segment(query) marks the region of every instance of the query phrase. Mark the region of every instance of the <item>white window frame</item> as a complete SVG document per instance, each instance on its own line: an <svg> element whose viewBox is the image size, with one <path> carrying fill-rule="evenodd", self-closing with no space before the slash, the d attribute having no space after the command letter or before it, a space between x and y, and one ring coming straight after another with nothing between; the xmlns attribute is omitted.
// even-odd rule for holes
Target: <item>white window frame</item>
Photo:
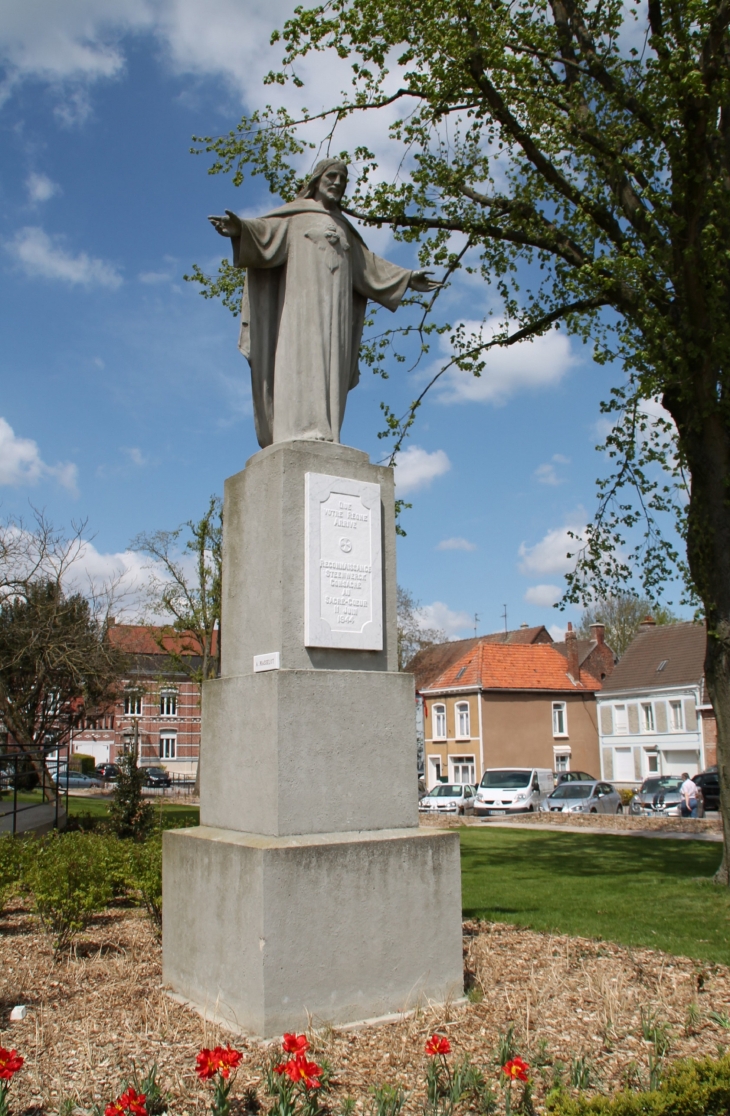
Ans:
<svg viewBox="0 0 730 1116"><path fill-rule="evenodd" d="M470 730L470 707L468 702L458 702L455 709L457 732L456 739L470 739L471 735ZM465 730L464 727L464 720L465 722Z"/></svg>
<svg viewBox="0 0 730 1116"><path fill-rule="evenodd" d="M569 734L568 732L567 711L567 703L563 701L554 701L552 704L552 725L554 738L567 738Z"/></svg>
<svg viewBox="0 0 730 1116"><path fill-rule="evenodd" d="M628 735L628 711L626 703L622 703L613 705L613 723L614 735Z"/></svg>
<svg viewBox="0 0 730 1116"><path fill-rule="evenodd" d="M446 710L445 704L437 704L432 706L433 730L433 739L447 739ZM438 731L443 726L443 732Z"/></svg>
<svg viewBox="0 0 730 1116"><path fill-rule="evenodd" d="M450 771L450 782L465 785L476 786L476 764L474 755L463 755L461 756L450 756L448 760ZM457 776L457 767L460 769L463 767L469 767L468 778L462 778L460 770Z"/></svg>
<svg viewBox="0 0 730 1116"><path fill-rule="evenodd" d="M681 699L673 699L668 702L669 708L670 731L675 732L685 732L683 707L683 703Z"/></svg>
<svg viewBox="0 0 730 1116"><path fill-rule="evenodd" d="M655 733L655 723L654 708L652 702L643 702L640 707L641 709L641 731L647 733Z"/></svg>
<svg viewBox="0 0 730 1116"><path fill-rule="evenodd" d="M178 717L177 707L178 701L178 690L168 689L160 691L160 716L166 718Z"/></svg>
<svg viewBox="0 0 730 1116"><path fill-rule="evenodd" d="M660 759L658 751L645 753L646 765L646 771L648 775L652 775L659 774L660 770ZM653 761L654 766L651 765Z"/></svg>
<svg viewBox="0 0 730 1116"><path fill-rule="evenodd" d="M427 789L431 790L440 783L441 779L443 764L443 760L441 756L437 755L429 755L427 758ZM438 774L435 772L438 767Z"/></svg>
<svg viewBox="0 0 730 1116"><path fill-rule="evenodd" d="M571 749L563 746L556 746L553 748L554 758L553 767L555 772L561 773L570 771L571 755Z"/></svg>
<svg viewBox="0 0 730 1116"><path fill-rule="evenodd" d="M173 733L161 733L159 743L159 759L174 760L177 758L177 735Z"/></svg>
<svg viewBox="0 0 730 1116"><path fill-rule="evenodd" d="M124 693L124 715L136 717L142 716L142 694L132 692Z"/></svg>

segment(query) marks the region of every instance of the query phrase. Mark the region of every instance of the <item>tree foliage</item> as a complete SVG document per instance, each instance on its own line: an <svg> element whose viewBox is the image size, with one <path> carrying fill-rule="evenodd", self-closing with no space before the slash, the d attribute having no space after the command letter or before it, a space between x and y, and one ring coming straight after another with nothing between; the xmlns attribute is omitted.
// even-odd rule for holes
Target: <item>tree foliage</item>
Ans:
<svg viewBox="0 0 730 1116"><path fill-rule="evenodd" d="M416 601L410 591L399 585L397 585L397 607L398 667L402 672L417 652L432 644L446 641L446 634L442 629L424 627L420 602Z"/></svg>
<svg viewBox="0 0 730 1116"><path fill-rule="evenodd" d="M139 753L137 733L138 727L135 723L135 736L118 761L119 773L109 807L109 817L112 830L118 838L142 841L148 836L154 823L152 803L144 801L142 792L145 784L145 770L138 765Z"/></svg>
<svg viewBox="0 0 730 1116"><path fill-rule="evenodd" d="M670 608L624 591L601 599L587 607L582 614L577 630L578 636L584 639L590 638L590 627L594 624L603 624L605 628L605 641L620 659L637 633L642 622L649 615L656 624L670 624L677 620Z"/></svg>
<svg viewBox="0 0 730 1116"><path fill-rule="evenodd" d="M200 147L216 156L210 173L263 174L273 192L290 198L313 127L331 150L343 119L366 114L380 118L403 153L396 176L387 179L365 145L341 153L357 171L346 210L368 224L389 225L398 239L418 245L420 265L440 268L447 279L462 269L481 275L499 309L476 332L438 317L439 293L419 300L417 320L372 337L363 355L375 367L405 356L398 348L404 336L415 336L423 353L435 332L449 336L452 354L403 416L384 411L397 450L429 388L452 366L481 376L493 347L525 342L558 325L592 345L594 358L623 368L604 408L615 424L606 446L615 468L600 486L597 516L575 548L576 567L568 582L568 600L585 601L623 589L638 568L645 594L656 597L676 571L688 577L709 623L706 677L718 720L727 864L730 860L730 234L730 10L729 0L650 0L632 9L619 0L421 0L332 0L322 6L298 9L273 40L282 42L283 64L266 78L270 85L302 84L297 68L304 56L329 51L351 66L352 85L321 113L293 116L273 105L244 119L227 136L206 138ZM205 294L233 296L229 272L211 280L198 273ZM666 520L687 540L686 561L661 527Z"/></svg>

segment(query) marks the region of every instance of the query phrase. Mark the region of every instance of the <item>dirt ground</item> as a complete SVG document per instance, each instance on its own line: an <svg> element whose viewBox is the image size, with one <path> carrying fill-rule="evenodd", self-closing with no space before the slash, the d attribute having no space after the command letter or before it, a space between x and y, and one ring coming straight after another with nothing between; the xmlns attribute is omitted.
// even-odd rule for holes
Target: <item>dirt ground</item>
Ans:
<svg viewBox="0 0 730 1116"><path fill-rule="evenodd" d="M311 1037L316 1056L330 1059L336 1084L328 1106L336 1113L342 1097L354 1096L359 1111L369 1110L369 1090L373 1085L402 1083L409 1092L404 1112L423 1112L424 1041L435 1029L449 1036L455 1058L466 1053L497 1083L495 1049L499 1034L514 1024L518 1051L533 1067L538 1105L553 1078L554 1062L585 1058L594 1087L607 1092L623 1084L645 1081L652 1044L643 1037L641 1020L668 1028L671 1057L716 1053L730 1042L730 970L644 949L632 950L606 943L530 932L501 924L466 923L464 928L465 968L473 1002L439 1006L423 1005L416 1013L392 1023L351 1031L334 1031L321 1022ZM11 1085L10 1101L14 1116L37 1116L108 1103L134 1065L143 1070L157 1061L162 1084L171 1094L170 1109L177 1116L202 1113L210 1098L209 1089L200 1085L193 1071L199 1047L229 1040L246 1053L233 1090L236 1096L261 1083L261 1065L268 1052L260 1043L222 1032L168 996L162 986L160 948L145 917L136 910L121 909L106 911L77 941L73 952L54 962L49 942L27 911L17 907L7 912L0 927L0 1045L17 1048L27 1061ZM29 1005L25 1021L9 1023L10 1008L22 1003Z"/></svg>

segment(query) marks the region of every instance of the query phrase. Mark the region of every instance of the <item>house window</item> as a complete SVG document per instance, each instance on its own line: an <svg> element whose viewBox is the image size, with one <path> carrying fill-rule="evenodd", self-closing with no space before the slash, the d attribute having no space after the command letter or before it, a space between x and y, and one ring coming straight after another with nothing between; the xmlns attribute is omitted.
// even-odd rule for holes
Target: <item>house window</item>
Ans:
<svg viewBox="0 0 730 1116"><path fill-rule="evenodd" d="M646 756L647 762L647 772L650 774L656 774L659 770L658 753L651 753Z"/></svg>
<svg viewBox="0 0 730 1116"><path fill-rule="evenodd" d="M177 716L177 693L173 691L169 691L161 693L160 698L160 712L162 716Z"/></svg>
<svg viewBox="0 0 730 1116"><path fill-rule="evenodd" d="M565 702L552 702L552 709L553 736L558 737L567 736L567 711Z"/></svg>
<svg viewBox="0 0 730 1116"><path fill-rule="evenodd" d="M669 701L670 717L670 724L672 731L683 731L684 727L683 710L681 701Z"/></svg>
<svg viewBox="0 0 730 1116"><path fill-rule="evenodd" d="M562 773L570 771L570 752L564 751L556 752L554 754L554 769L556 773Z"/></svg>
<svg viewBox="0 0 730 1116"><path fill-rule="evenodd" d="M475 785L475 764L473 756L463 756L450 758L450 762L452 769L452 782L463 785Z"/></svg>
<svg viewBox="0 0 730 1116"><path fill-rule="evenodd" d="M628 731L628 721L626 705L614 705L613 709L614 715L614 730L615 734L627 735Z"/></svg>
<svg viewBox="0 0 730 1116"><path fill-rule="evenodd" d="M160 738L159 753L160 759L175 759L176 753L176 735L162 735Z"/></svg>
<svg viewBox="0 0 730 1116"><path fill-rule="evenodd" d="M141 716L142 712L142 696L139 694L130 693L124 695L124 714L127 716Z"/></svg>
<svg viewBox="0 0 730 1116"><path fill-rule="evenodd" d="M430 756L428 759L428 780L427 784L429 791L441 781L441 758L437 756Z"/></svg>
<svg viewBox="0 0 730 1116"><path fill-rule="evenodd" d="M641 704L642 728L644 732L655 732L655 727L654 714L653 707L650 703Z"/></svg>
<svg viewBox="0 0 730 1116"><path fill-rule="evenodd" d="M458 703L456 707L457 719L457 735L461 738L466 738L470 737L470 717L469 704L465 702L463 703Z"/></svg>
<svg viewBox="0 0 730 1116"><path fill-rule="evenodd" d="M434 738L442 739L446 739L446 709L444 705L437 705L433 707L433 734Z"/></svg>

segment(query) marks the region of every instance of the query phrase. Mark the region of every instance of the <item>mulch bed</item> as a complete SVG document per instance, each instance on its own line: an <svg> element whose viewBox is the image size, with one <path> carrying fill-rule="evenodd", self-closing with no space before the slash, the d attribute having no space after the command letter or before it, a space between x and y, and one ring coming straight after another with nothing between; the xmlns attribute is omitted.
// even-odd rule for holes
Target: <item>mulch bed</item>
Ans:
<svg viewBox="0 0 730 1116"><path fill-rule="evenodd" d="M695 833L722 833L722 820L718 817L698 819L674 817L633 817L626 815L578 815L536 812L521 814L513 818L499 817L495 820L501 823L513 821L514 825L544 825L567 826L586 829L609 829L621 831ZM443 828L475 825L486 829L495 822L470 816L449 818L421 813L418 824Z"/></svg>
<svg viewBox="0 0 730 1116"><path fill-rule="evenodd" d="M466 923L464 941L467 982L481 1002L422 1007L417 1013L390 1023L349 1032L324 1027L311 1035L315 1056L326 1056L334 1068L336 1085L330 1107L334 1112L345 1095L356 1097L359 1111L368 1109L372 1085L401 1082L410 1092L404 1111L414 1114L423 1112L424 1042L434 1029L449 1035L455 1057L467 1053L496 1080L495 1049L499 1033L514 1024L519 1052L534 1065L538 1105L553 1077L553 1061L586 1057L596 1087L603 1091L646 1080L651 1043L643 1039L641 1013L671 1027L671 1056L715 1054L730 1041L730 1031L707 1014L730 1012L730 967L704 964L646 949L629 949L609 943L532 932L502 924ZM163 1087L171 1092L171 1113L201 1114L210 1101L210 1090L199 1083L193 1070L199 1047L232 1040L246 1054L233 1089L238 1098L261 1081L261 1067L268 1051L262 1044L221 1031L169 997L161 985L161 949L146 918L137 910L113 909L102 914L77 941L73 952L54 962L50 943L27 911L18 906L5 913L0 930L0 1045L17 1048L27 1061L11 1085L10 1102L15 1116L56 1113L70 1102L85 1110L112 1099L134 1064L142 1070L157 1061ZM29 1005L25 1021L9 1023L10 1008L19 1002ZM691 1004L697 1015L687 1027Z"/></svg>

